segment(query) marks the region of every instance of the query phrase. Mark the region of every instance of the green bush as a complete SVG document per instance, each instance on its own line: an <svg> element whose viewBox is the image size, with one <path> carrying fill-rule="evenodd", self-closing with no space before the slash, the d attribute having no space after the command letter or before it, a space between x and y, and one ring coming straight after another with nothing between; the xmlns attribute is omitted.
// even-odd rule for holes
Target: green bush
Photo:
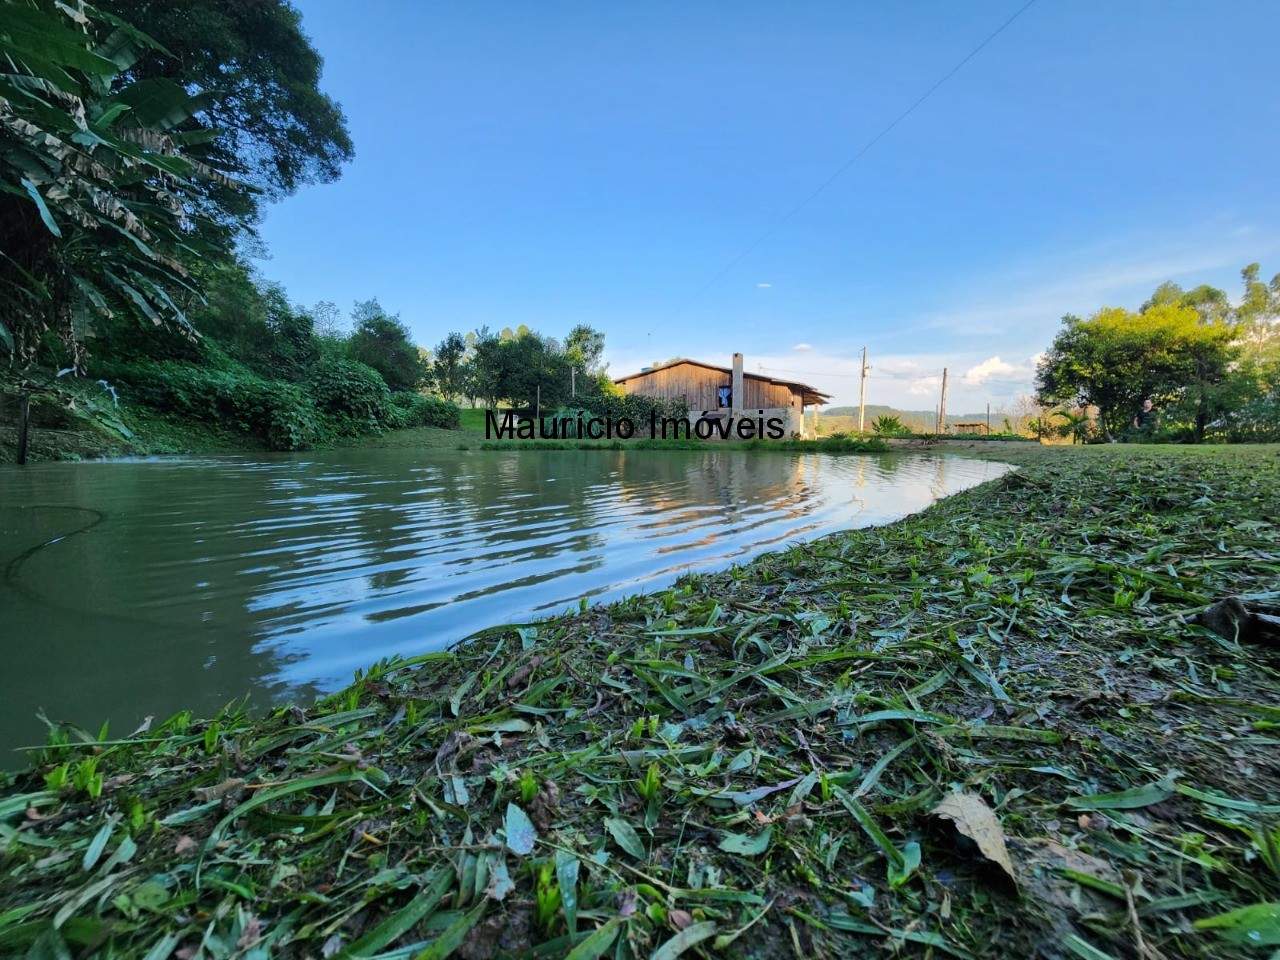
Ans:
<svg viewBox="0 0 1280 960"><path fill-rule="evenodd" d="M1208 431L1211 437L1234 443L1271 443L1280 441L1280 391L1257 397L1229 413L1211 425Z"/></svg>
<svg viewBox="0 0 1280 960"><path fill-rule="evenodd" d="M457 404L437 398L406 391L399 391L390 394L390 401L396 426L404 427L423 426L431 426L446 429L458 429L461 424L461 411Z"/></svg>
<svg viewBox="0 0 1280 960"><path fill-rule="evenodd" d="M899 417L892 415L880 415L873 423L872 430L878 437L902 437L910 435L910 429L902 423Z"/></svg>
<svg viewBox="0 0 1280 960"><path fill-rule="evenodd" d="M186 418L230 426L244 433L260 437L273 449L288 450L304 449L314 444L323 431L317 411L305 392L294 385L262 378L236 362L215 369L171 360L109 366L102 370L108 380L123 386L130 397L166 413Z"/></svg>
<svg viewBox="0 0 1280 960"><path fill-rule="evenodd" d="M384 426L392 426L395 422L391 407L390 393L381 375L370 367L351 360L322 360L313 368L308 384L309 393L320 411L335 419L337 428L343 433L358 433Z"/></svg>

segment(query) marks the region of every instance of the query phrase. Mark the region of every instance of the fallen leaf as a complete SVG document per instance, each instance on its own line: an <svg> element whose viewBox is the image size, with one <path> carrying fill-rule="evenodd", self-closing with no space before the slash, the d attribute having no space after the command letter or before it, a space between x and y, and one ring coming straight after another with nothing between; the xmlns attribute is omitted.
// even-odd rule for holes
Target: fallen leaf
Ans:
<svg viewBox="0 0 1280 960"><path fill-rule="evenodd" d="M615 818L606 818L604 824L606 828L620 847L629 854L639 860L645 860L645 850L642 842L633 827L625 821Z"/></svg>
<svg viewBox="0 0 1280 960"><path fill-rule="evenodd" d="M181 857L185 857L195 853L199 847L199 843L189 836L183 835L178 840L174 849L175 855Z"/></svg>
<svg viewBox="0 0 1280 960"><path fill-rule="evenodd" d="M554 819L554 813L559 805L559 790L555 783L547 781L534 797L530 804L529 813L531 819L539 831L545 832L550 830Z"/></svg>
<svg viewBox="0 0 1280 960"><path fill-rule="evenodd" d="M768 848L772 832L772 826L766 828L758 834L754 835L726 834L719 844L719 849L726 852L739 854L745 856L755 856L761 854Z"/></svg>
<svg viewBox="0 0 1280 960"><path fill-rule="evenodd" d="M694 919L691 913L682 909L676 909L668 910L667 921L677 931L683 930L692 925Z"/></svg>
<svg viewBox="0 0 1280 960"><path fill-rule="evenodd" d="M945 796L931 811L932 815L951 821L959 833L975 842L983 857L999 866L1016 883L1017 879L1007 849L1002 827L996 815L979 795L967 793L953 793Z"/></svg>
<svg viewBox="0 0 1280 960"><path fill-rule="evenodd" d="M489 884L486 893L488 897L498 902L502 902L509 893L515 889L515 884L511 879L505 858L501 858L491 867Z"/></svg>
<svg viewBox="0 0 1280 960"><path fill-rule="evenodd" d="M532 853L538 834L534 825L525 811L513 803L508 803L505 825L506 829L506 845L512 852L522 856Z"/></svg>

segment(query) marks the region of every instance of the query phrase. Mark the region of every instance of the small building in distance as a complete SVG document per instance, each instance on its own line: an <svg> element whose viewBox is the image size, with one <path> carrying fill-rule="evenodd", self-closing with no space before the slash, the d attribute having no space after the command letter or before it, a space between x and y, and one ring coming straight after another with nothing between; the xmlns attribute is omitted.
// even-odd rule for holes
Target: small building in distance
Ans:
<svg viewBox="0 0 1280 960"><path fill-rule="evenodd" d="M744 372L742 353L734 353L732 367L723 367L682 358L616 379L615 383L627 393L663 400L683 399L688 406L690 422L696 422L701 419L777 417L784 420L788 437L806 437L804 414L806 405L816 407L828 401L830 396L804 383Z"/></svg>

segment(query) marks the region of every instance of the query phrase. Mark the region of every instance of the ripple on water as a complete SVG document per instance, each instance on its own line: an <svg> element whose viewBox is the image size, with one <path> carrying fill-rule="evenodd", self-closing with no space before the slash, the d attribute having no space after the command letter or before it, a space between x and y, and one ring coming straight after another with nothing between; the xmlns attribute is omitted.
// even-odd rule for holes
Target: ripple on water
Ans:
<svg viewBox="0 0 1280 960"><path fill-rule="evenodd" d="M91 715L164 713L166 703L216 705L251 691L257 699L333 688L347 681L353 670L384 656L437 650L485 626L566 608L582 597L607 598L668 584L678 573L726 566L777 546L850 527L888 521L1007 470L1003 465L939 456L846 457L740 452L432 452L426 464L412 451L389 450L296 455L42 465L0 472L0 516L4 562L46 539L64 538L30 555L0 591L10 628L46 654L30 672L31 686L0 711L0 733L13 713L65 700L64 691L73 684ZM107 519L80 535L82 521L72 506L102 511Z"/></svg>

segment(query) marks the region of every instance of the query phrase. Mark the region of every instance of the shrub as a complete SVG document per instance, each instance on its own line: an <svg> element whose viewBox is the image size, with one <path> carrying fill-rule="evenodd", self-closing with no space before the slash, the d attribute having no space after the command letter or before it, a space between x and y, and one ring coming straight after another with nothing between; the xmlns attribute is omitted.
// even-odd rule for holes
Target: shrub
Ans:
<svg viewBox="0 0 1280 960"><path fill-rule="evenodd" d="M430 426L446 429L458 429L461 424L461 411L457 404L437 398L406 391L401 391L390 394L390 400L396 421L396 426L410 427L415 426Z"/></svg>
<svg viewBox="0 0 1280 960"><path fill-rule="evenodd" d="M339 430L348 433L392 425L393 419L388 388L378 372L361 363L348 360L323 360L314 366L307 389L320 411L336 419Z"/></svg>
<svg viewBox="0 0 1280 960"><path fill-rule="evenodd" d="M899 417L892 415L880 415L874 422L872 426L873 432L879 437L901 437L909 435L911 431L902 422Z"/></svg>
<svg viewBox="0 0 1280 960"><path fill-rule="evenodd" d="M1280 391L1257 397L1237 409L1230 412L1212 425L1210 431L1212 435L1232 443L1268 443L1280 441Z"/></svg>
<svg viewBox="0 0 1280 960"><path fill-rule="evenodd" d="M130 394L142 403L182 417L230 426L244 433L261 437L272 449L289 450L303 449L315 443L322 431L317 412L309 397L298 387L278 381L267 380L236 363L213 369L171 360L117 366L104 370L109 379L126 386Z"/></svg>

